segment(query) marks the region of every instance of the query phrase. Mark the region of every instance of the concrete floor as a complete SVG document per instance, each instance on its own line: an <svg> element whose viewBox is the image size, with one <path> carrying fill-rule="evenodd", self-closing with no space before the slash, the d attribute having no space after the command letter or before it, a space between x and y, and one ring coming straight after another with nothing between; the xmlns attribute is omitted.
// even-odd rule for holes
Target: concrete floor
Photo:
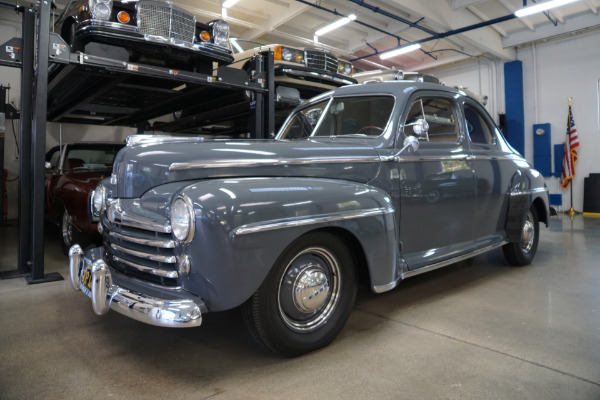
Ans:
<svg viewBox="0 0 600 400"><path fill-rule="evenodd" d="M28 286L24 278L0 281L0 399L130 398L251 399L566 399L600 399L600 219L577 216L572 221L565 215L552 218L549 230L543 228L537 256L531 266L517 268L508 266L499 250L402 282L397 289L379 296L361 288L354 311L341 335L325 349L294 359L282 359L259 351L246 333L237 311L207 315L201 328L175 330L144 325L113 312L103 317L95 316L88 299L71 289L68 280ZM16 269L16 226L4 226L0 228L0 271ZM58 272L68 279L67 260L54 237L46 243L45 272Z"/></svg>

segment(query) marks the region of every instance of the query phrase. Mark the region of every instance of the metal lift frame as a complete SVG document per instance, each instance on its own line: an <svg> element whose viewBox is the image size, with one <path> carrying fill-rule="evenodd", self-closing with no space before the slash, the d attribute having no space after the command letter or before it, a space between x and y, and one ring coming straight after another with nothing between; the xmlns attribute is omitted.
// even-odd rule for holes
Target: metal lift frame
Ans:
<svg viewBox="0 0 600 400"><path fill-rule="evenodd" d="M20 173L19 190L19 253L17 270L2 274L2 278L25 277L30 285L63 279L58 273L44 274L44 225L45 159L49 62L79 66L86 65L105 69L114 73L153 77L166 78L179 82L212 85L230 90L250 90L254 95L255 102L251 112L250 134L252 138L265 139L274 136L274 65L272 52L262 53L256 60L257 82L241 81L236 73L228 74L226 68L217 76L143 65L108 59L82 53L73 54L59 35L50 32L51 0L41 0L36 8L21 8L17 10L23 13L23 39L13 38L13 42L21 46L20 52L21 60L0 60L0 65L21 68L21 127L20 131L21 151L19 166ZM37 42L34 36L36 13L37 17Z"/></svg>

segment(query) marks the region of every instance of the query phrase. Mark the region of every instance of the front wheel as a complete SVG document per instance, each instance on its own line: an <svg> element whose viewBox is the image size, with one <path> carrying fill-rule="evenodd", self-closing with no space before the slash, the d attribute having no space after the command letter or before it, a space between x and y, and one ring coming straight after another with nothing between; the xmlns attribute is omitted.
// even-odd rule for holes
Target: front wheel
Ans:
<svg viewBox="0 0 600 400"><path fill-rule="evenodd" d="M269 350L285 356L295 356L309 352L325 346L334 340L345 324L351 312L356 296L356 274L354 262L344 242L331 234L322 232L305 235L292 244L279 258L263 283L255 293L242 307L244 321L254 339Z"/></svg>
<svg viewBox="0 0 600 400"><path fill-rule="evenodd" d="M531 263L536 253L539 239L539 220L537 211L533 205L524 216L522 222L520 240L517 242L512 242L503 246L503 252L507 260L511 265L520 266L527 265Z"/></svg>

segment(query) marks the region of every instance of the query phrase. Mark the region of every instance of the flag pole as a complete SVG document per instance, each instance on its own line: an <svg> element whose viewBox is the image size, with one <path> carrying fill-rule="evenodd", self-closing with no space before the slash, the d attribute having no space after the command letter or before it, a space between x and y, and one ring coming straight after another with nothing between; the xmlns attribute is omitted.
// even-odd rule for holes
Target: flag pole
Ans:
<svg viewBox="0 0 600 400"><path fill-rule="evenodd" d="M570 215L571 219L575 216L578 212L574 210L573 205L573 186L574 184L573 179L570 179L570 208L568 212L566 212ZM572 104L572 97L568 97L569 105L569 109L571 108Z"/></svg>

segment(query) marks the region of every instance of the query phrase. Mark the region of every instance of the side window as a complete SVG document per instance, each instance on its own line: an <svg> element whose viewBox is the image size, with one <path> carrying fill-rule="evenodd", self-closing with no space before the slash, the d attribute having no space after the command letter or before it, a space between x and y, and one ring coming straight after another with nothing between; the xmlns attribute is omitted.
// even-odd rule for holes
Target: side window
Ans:
<svg viewBox="0 0 600 400"><path fill-rule="evenodd" d="M465 119L467 132L472 142L479 144L491 144L493 141L493 131L486 119L479 110L469 104L465 104L464 109Z"/></svg>
<svg viewBox="0 0 600 400"><path fill-rule="evenodd" d="M414 124L419 119L425 119L429 126L427 135L423 135L418 139L434 142L458 142L459 138L459 132L457 115L456 111L455 104L452 100L446 98L430 97L424 97L413 102L409 111L405 124L406 125ZM412 130L407 127L405 131L405 135L412 135Z"/></svg>

